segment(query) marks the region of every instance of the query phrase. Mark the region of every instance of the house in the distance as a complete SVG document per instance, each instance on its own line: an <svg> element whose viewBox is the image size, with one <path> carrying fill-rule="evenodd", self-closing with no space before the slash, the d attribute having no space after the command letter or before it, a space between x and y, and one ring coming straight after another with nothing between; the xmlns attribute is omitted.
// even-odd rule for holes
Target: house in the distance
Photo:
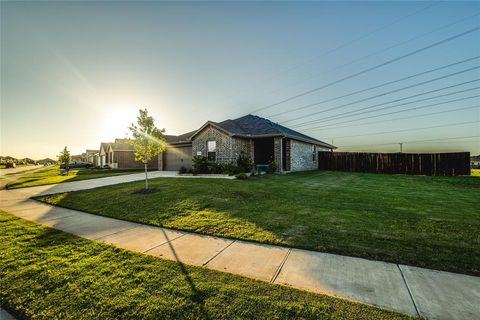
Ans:
<svg viewBox="0 0 480 320"><path fill-rule="evenodd" d="M210 160L219 163L226 163L236 160L241 153L247 154L256 164L267 164L273 161L277 163L279 171L292 171L313 170L318 168L318 151L328 151L337 147L283 126L261 117L252 115L247 115L237 119L218 122L208 121L197 130L178 136L166 136L168 147L161 156L159 167L163 170L178 170L183 166L188 168L191 164L191 157L196 156L205 156Z"/></svg>
<svg viewBox="0 0 480 320"><path fill-rule="evenodd" d="M98 154L99 150L97 150L87 149L85 153L86 162L88 162L94 165L96 165L95 160L95 155Z"/></svg>
<svg viewBox="0 0 480 320"><path fill-rule="evenodd" d="M101 143L98 153L99 160L98 166L103 167L107 166L113 169L140 169L144 168L144 163L135 160L135 151L132 145L127 143L125 139L115 139L115 142ZM148 162L148 169L153 170L159 170L159 164L158 155Z"/></svg>

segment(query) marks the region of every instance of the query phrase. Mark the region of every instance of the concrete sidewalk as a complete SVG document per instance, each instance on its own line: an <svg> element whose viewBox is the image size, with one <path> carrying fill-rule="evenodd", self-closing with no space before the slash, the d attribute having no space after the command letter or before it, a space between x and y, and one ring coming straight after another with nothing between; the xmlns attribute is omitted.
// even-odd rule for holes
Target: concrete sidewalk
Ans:
<svg viewBox="0 0 480 320"><path fill-rule="evenodd" d="M48 205L27 198L36 195L87 189L99 186L144 179L142 175L132 175L80 181L50 186L46 186L6 191L0 191L0 207L22 218L86 238L105 242L123 248L162 258L175 260L188 264L204 266L208 268L242 275L257 279L370 304L407 314L432 319L478 319L480 314L480 278L466 275L438 271L390 263L282 247L201 235L128 222Z"/></svg>

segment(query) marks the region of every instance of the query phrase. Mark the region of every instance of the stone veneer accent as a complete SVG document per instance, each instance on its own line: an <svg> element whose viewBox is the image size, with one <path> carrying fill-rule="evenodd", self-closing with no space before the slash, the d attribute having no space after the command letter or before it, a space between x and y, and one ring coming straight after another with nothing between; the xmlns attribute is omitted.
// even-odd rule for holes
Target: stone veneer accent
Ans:
<svg viewBox="0 0 480 320"><path fill-rule="evenodd" d="M314 170L318 169L318 147L316 148L315 155L315 161L313 161L312 144L302 142L295 140L291 140L291 146L290 150L291 156L291 171L297 171Z"/></svg>
<svg viewBox="0 0 480 320"><path fill-rule="evenodd" d="M282 171L282 137L274 137L274 160L277 165L277 171Z"/></svg>
<svg viewBox="0 0 480 320"><path fill-rule="evenodd" d="M192 142L192 156L196 156L198 151L203 156L207 157L207 141L211 140L216 141L216 163L227 163L231 161L236 161L236 160L242 151L252 159L253 159L253 140L249 139L244 139L230 136L210 125L205 128L198 134L194 138Z"/></svg>

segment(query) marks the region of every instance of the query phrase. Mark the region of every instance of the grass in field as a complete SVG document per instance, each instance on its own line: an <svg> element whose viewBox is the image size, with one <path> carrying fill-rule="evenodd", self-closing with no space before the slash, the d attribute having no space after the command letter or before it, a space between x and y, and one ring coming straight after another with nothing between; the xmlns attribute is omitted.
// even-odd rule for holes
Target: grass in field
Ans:
<svg viewBox="0 0 480 320"><path fill-rule="evenodd" d="M0 177L1 178L7 178L13 175L16 175L32 171L38 170L41 167L34 166L30 166L30 165L28 166L24 166L23 170L18 171L14 172L7 173L1 176ZM17 167L18 169L18 166Z"/></svg>
<svg viewBox="0 0 480 320"><path fill-rule="evenodd" d="M0 212L0 301L0 305L14 313L20 319L301 319L407 319L408 317L369 306L322 295L318 295L199 267L187 266L177 263L127 251L44 227Z"/></svg>
<svg viewBox="0 0 480 320"><path fill-rule="evenodd" d="M68 174L59 169L59 166L55 165L46 167L38 171L23 176L7 184L7 189L12 189L35 186L59 183L63 182L97 178L109 176L121 175L143 171L139 169L131 170L99 169L70 169Z"/></svg>
<svg viewBox="0 0 480 320"><path fill-rule="evenodd" d="M152 194L134 193L143 187L142 181L38 198L52 204L131 221L212 235L228 237L334 253L476 275L480 274L480 179L473 177L434 177L314 171L284 175L270 175L245 180L152 178L150 185L160 191Z"/></svg>

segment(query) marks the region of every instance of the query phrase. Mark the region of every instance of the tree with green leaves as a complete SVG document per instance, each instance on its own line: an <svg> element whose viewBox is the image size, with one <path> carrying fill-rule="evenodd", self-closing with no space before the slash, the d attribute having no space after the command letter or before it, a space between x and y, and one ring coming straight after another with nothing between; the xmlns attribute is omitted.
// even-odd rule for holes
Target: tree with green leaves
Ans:
<svg viewBox="0 0 480 320"><path fill-rule="evenodd" d="M68 151L66 146L65 146L61 153L58 156L58 163L62 164L64 165L67 172L68 174L69 170L69 163L70 163L72 158L70 152L71 151Z"/></svg>
<svg viewBox="0 0 480 320"><path fill-rule="evenodd" d="M165 150L166 146L166 143L164 135L165 129L158 129L155 125L154 118L148 115L147 109L139 110L140 115L137 118L137 123L136 125L132 123L129 128L133 138L127 141L135 148L135 160L143 162L145 169L145 190L148 190L148 173L147 167L148 161Z"/></svg>

